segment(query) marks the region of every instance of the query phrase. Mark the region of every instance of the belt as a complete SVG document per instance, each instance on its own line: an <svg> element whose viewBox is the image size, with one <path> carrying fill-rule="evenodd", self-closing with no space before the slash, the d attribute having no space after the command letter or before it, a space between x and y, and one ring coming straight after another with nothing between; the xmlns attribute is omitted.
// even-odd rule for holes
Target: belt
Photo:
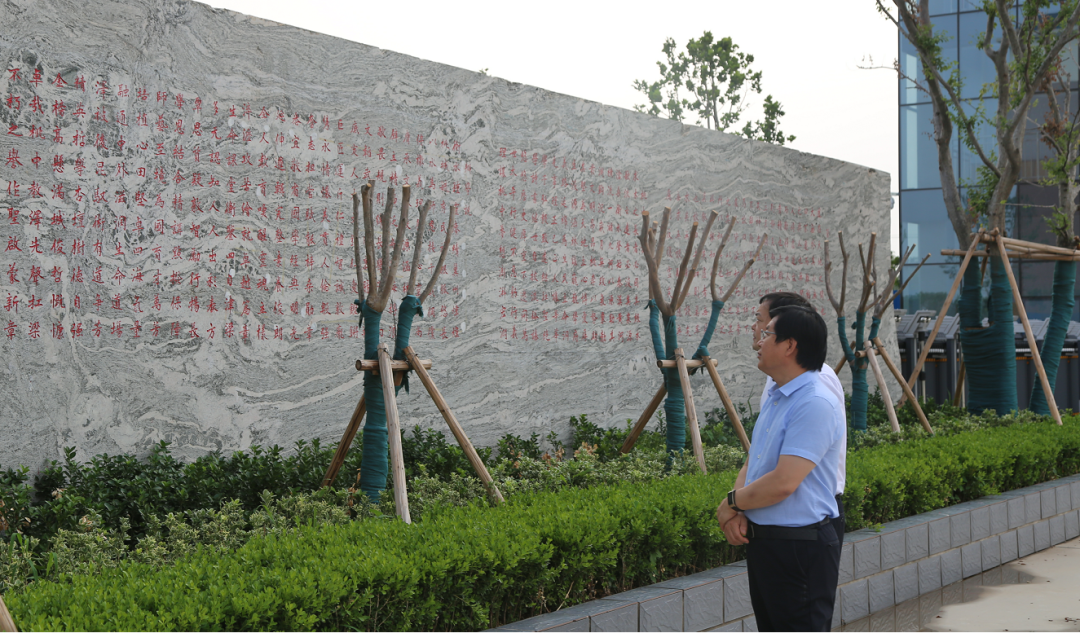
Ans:
<svg viewBox="0 0 1080 633"><path fill-rule="evenodd" d="M832 519L826 517L821 522L801 527L788 527L756 524L748 520L747 538L755 539L800 540L818 541L818 530L820 526L828 524Z"/></svg>

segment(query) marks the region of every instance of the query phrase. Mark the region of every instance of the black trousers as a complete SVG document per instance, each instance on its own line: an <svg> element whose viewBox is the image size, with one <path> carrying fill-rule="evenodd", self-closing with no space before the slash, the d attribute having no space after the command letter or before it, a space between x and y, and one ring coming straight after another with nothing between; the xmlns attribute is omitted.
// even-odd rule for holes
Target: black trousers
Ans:
<svg viewBox="0 0 1080 633"><path fill-rule="evenodd" d="M747 547L747 558L750 596L759 631L830 631L837 587L842 538L834 529L834 521L819 526L817 541L756 538L752 538Z"/></svg>

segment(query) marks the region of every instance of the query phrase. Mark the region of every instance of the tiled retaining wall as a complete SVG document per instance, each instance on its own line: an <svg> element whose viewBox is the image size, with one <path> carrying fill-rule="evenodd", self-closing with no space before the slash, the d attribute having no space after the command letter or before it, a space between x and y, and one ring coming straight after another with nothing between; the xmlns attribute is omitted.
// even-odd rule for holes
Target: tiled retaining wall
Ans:
<svg viewBox="0 0 1080 633"><path fill-rule="evenodd" d="M846 534L841 557L840 578L833 627L846 629L919 630L919 609L940 609L948 589L1008 562L1080 536L1080 474L952 506L888 523L878 531L866 529ZM757 631L748 593L746 561L636 589L501 627L499 631Z"/></svg>

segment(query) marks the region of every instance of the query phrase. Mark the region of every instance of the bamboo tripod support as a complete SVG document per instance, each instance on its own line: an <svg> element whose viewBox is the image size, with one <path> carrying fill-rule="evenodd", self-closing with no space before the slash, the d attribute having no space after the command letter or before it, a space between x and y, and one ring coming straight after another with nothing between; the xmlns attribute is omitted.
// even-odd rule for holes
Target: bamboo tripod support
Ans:
<svg viewBox="0 0 1080 633"><path fill-rule="evenodd" d="M716 369L717 361L705 355L699 360L686 360L680 347L675 352L675 360L666 360L656 361L659 368L675 368L679 370L681 383L687 403L687 422L690 426L691 438L694 443L694 452L697 457L700 445L700 429L696 416L696 408L693 401L687 368L705 367L731 421L742 446L748 453L750 444L741 421ZM621 455L630 452L647 424L663 401L667 393L666 386L662 384L634 425L620 450ZM698 458L700 469L706 472L702 448L702 453Z"/></svg>
<svg viewBox="0 0 1080 633"><path fill-rule="evenodd" d="M931 331L927 339L928 343L924 347L906 383L910 389L913 389L923 366L930 352L932 345L959 288L965 272L984 233L985 229L980 229L977 235L973 238L961 264L959 270ZM904 395L897 406L902 406L908 397L906 390Z"/></svg>
<svg viewBox="0 0 1080 633"><path fill-rule="evenodd" d="M2 597L0 597L0 631L4 632L17 633L18 629L15 624L14 621L4 603Z"/></svg>
<svg viewBox="0 0 1080 633"><path fill-rule="evenodd" d="M409 370L415 371L463 451L495 503L502 503L504 499L468 437L436 386L427 370L432 364L430 360L418 358L411 346L403 349L408 361L393 361L388 348L385 343L379 345L378 373L382 382L387 412L387 422L390 446L391 466L394 478L395 505L404 522L410 522L406 489L395 385L400 384L402 375ZM323 487L329 486L335 481L366 411L365 400L361 397L336 451L322 483ZM377 371L367 362L357 361L357 369L364 371Z"/></svg>
<svg viewBox="0 0 1080 633"><path fill-rule="evenodd" d="M1058 425L1063 424L1030 324L1010 262L1010 256L1028 259L1058 259L1073 260L1080 257L1076 251L1003 237L997 228L988 233L982 228L974 237L965 255L955 279L911 374L905 384L909 386L899 404L903 404L906 398L915 402L915 397L911 390L917 380L939 330L955 296L967 267L975 253L978 245L984 243L988 246L987 250L977 254L984 258L984 267L990 256L989 245L995 246L1002 260L1011 289L1015 308L1019 315L1046 400L1052 416ZM954 401L963 383L963 373L958 378ZM957 254L951 250L941 254Z"/></svg>

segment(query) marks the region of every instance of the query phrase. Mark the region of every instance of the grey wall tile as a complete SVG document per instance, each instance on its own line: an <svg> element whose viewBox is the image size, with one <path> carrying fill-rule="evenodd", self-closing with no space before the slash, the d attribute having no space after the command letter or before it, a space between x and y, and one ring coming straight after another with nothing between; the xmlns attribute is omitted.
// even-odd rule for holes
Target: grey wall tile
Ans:
<svg viewBox="0 0 1080 633"><path fill-rule="evenodd" d="M951 539L951 547L957 547L968 544L971 540L970 512L964 512L950 517Z"/></svg>
<svg viewBox="0 0 1080 633"><path fill-rule="evenodd" d="M1034 526L1030 524L1017 529L1018 549L1018 556L1022 558L1031 554L1035 551L1034 540Z"/></svg>
<svg viewBox="0 0 1080 633"><path fill-rule="evenodd" d="M886 609L872 614L870 618L870 630L879 632L886 631L896 631L895 618L895 608L891 606Z"/></svg>
<svg viewBox="0 0 1080 633"><path fill-rule="evenodd" d="M894 599L897 604L907 601L918 596L918 570L917 563L911 563L898 567L893 570L894 578L894 589L895 595Z"/></svg>
<svg viewBox="0 0 1080 633"><path fill-rule="evenodd" d="M683 630L690 631L700 631L721 625L724 621L724 595L723 590L724 584L721 579L716 581L684 590L683 601Z"/></svg>
<svg viewBox="0 0 1080 633"><path fill-rule="evenodd" d="M1072 510L1064 515L1065 517L1065 524L1066 540L1070 540L1080 536L1080 510Z"/></svg>
<svg viewBox="0 0 1080 633"><path fill-rule="evenodd" d="M1055 489L1048 489L1040 492L1041 506L1041 518L1046 519L1057 514L1056 503L1056 493Z"/></svg>
<svg viewBox="0 0 1080 633"><path fill-rule="evenodd" d="M981 548L978 543L970 543L961 548L962 567L963 577L967 578L982 572Z"/></svg>
<svg viewBox="0 0 1080 633"><path fill-rule="evenodd" d="M1012 498L1007 501L1008 511L1008 525L1009 529L1014 529L1026 523L1026 519L1025 502L1023 497Z"/></svg>
<svg viewBox="0 0 1080 633"><path fill-rule="evenodd" d="M634 602L628 603L620 603L612 601L613 608L590 616L590 625L591 631L638 631L639 622L638 615L638 603Z"/></svg>
<svg viewBox="0 0 1080 633"><path fill-rule="evenodd" d="M843 631L860 632L870 632L870 618L866 617L854 622L844 624L842 629Z"/></svg>
<svg viewBox="0 0 1080 633"><path fill-rule="evenodd" d="M1041 551L1050 547L1050 539L1049 520L1044 520L1035 523L1033 526L1035 551Z"/></svg>
<svg viewBox="0 0 1080 633"><path fill-rule="evenodd" d="M918 560L927 556L929 551L928 538L928 523L923 523L906 529L906 538L907 561L910 562Z"/></svg>
<svg viewBox="0 0 1080 633"><path fill-rule="evenodd" d="M562 632L567 632L586 633L590 631L590 621L589 616L563 625L554 627L548 629L544 629L545 631Z"/></svg>
<svg viewBox="0 0 1080 633"><path fill-rule="evenodd" d="M990 506L990 529L992 535L1000 534L1009 528L1007 502L1002 502Z"/></svg>
<svg viewBox="0 0 1080 633"><path fill-rule="evenodd" d="M644 600L639 603L639 631L683 631L683 591L677 590L666 595L648 600Z"/></svg>
<svg viewBox="0 0 1080 633"><path fill-rule="evenodd" d="M888 533L882 534L880 538L881 548L881 568L884 570L891 569L906 562L906 530L901 529Z"/></svg>
<svg viewBox="0 0 1080 633"><path fill-rule="evenodd" d="M945 586L958 582L963 578L962 558L960 549L951 549L940 555L941 561L941 571L942 585Z"/></svg>
<svg viewBox="0 0 1080 633"><path fill-rule="evenodd" d="M757 632L759 629L757 625L756 618L755 616L749 616L743 620L743 632Z"/></svg>
<svg viewBox="0 0 1080 633"><path fill-rule="evenodd" d="M933 591L939 590L941 586L941 561L940 556L934 556L918 561L919 593L924 594Z"/></svg>
<svg viewBox="0 0 1080 633"><path fill-rule="evenodd" d="M748 577L745 573L724 578L724 619L729 621L749 615L753 612L749 596Z"/></svg>
<svg viewBox="0 0 1080 633"><path fill-rule="evenodd" d="M950 521L947 517L929 522L928 526L929 538L929 555L937 554L949 549L951 541L951 534Z"/></svg>
<svg viewBox="0 0 1080 633"><path fill-rule="evenodd" d="M838 580L838 585L843 585L855 579L854 572L854 555L853 553L854 547L852 543L844 543L842 547Z"/></svg>
<svg viewBox="0 0 1080 633"><path fill-rule="evenodd" d="M842 618L844 624L856 621L869 615L868 582L864 579L860 579L840 587L841 593Z"/></svg>
<svg viewBox="0 0 1080 633"><path fill-rule="evenodd" d="M866 577L879 572L881 568L880 537L875 537L853 543L854 549L854 570L856 579Z"/></svg>
<svg viewBox="0 0 1080 633"><path fill-rule="evenodd" d="M1051 546L1059 544L1065 541L1065 515L1060 514L1049 518L1049 524L1050 540Z"/></svg>
<svg viewBox="0 0 1080 633"><path fill-rule="evenodd" d="M917 597L899 604L896 607L895 617L896 631L921 631L921 627L919 621L919 602Z"/></svg>
<svg viewBox="0 0 1080 633"><path fill-rule="evenodd" d="M971 531L971 541L976 541L981 540L990 536L990 506L973 509L970 513Z"/></svg>
<svg viewBox="0 0 1080 633"><path fill-rule="evenodd" d="M1056 500L1056 509L1058 514L1063 513L1073 509L1071 494L1071 486L1068 484L1063 484L1055 488Z"/></svg>
<svg viewBox="0 0 1080 633"><path fill-rule="evenodd" d="M1070 488L1071 486L1072 495L1071 493L1073 507L1080 509L1080 480L1075 482L1071 483Z"/></svg>
<svg viewBox="0 0 1080 633"><path fill-rule="evenodd" d="M1018 559L1017 533L1014 529L999 535L999 541L1002 564Z"/></svg>
<svg viewBox="0 0 1080 633"><path fill-rule="evenodd" d="M982 570L986 571L990 569L998 567L1001 563L1001 556L1000 541L998 536L993 536L979 542L981 546L982 560Z"/></svg>
<svg viewBox="0 0 1080 633"><path fill-rule="evenodd" d="M893 606L895 602L895 597L893 579L893 571L889 570L868 578L869 608L871 614Z"/></svg>
<svg viewBox="0 0 1080 633"><path fill-rule="evenodd" d="M837 587L832 616L830 629L835 630L840 628L842 624L842 601L840 588Z"/></svg>
<svg viewBox="0 0 1080 633"><path fill-rule="evenodd" d="M1024 496L1025 501L1026 517L1025 523L1033 523L1039 520L1042 516L1041 503L1041 495L1037 491Z"/></svg>
<svg viewBox="0 0 1080 633"><path fill-rule="evenodd" d="M709 630L713 631L734 632L739 632L743 631L743 620L736 620L736 621L729 623L719 627L715 627Z"/></svg>

